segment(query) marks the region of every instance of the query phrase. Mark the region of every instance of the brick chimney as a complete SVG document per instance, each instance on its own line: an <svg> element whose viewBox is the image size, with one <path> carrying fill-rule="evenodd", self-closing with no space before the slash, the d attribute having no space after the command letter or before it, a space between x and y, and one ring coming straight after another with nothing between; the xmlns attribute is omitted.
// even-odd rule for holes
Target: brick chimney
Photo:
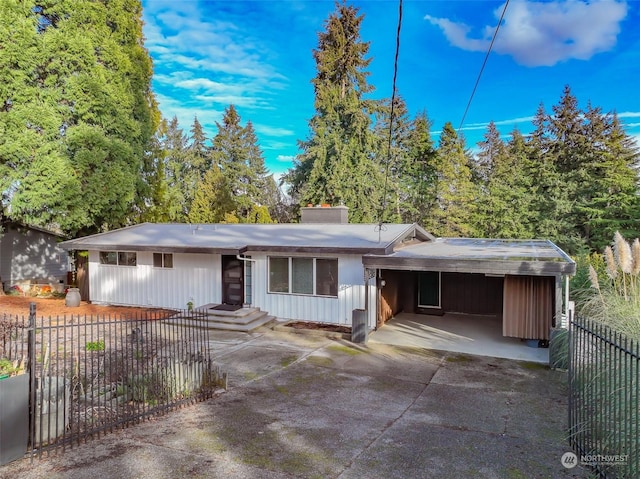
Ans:
<svg viewBox="0 0 640 479"><path fill-rule="evenodd" d="M345 206L337 206L323 205L321 206L309 206L301 208L301 223L328 224L348 224L348 208Z"/></svg>

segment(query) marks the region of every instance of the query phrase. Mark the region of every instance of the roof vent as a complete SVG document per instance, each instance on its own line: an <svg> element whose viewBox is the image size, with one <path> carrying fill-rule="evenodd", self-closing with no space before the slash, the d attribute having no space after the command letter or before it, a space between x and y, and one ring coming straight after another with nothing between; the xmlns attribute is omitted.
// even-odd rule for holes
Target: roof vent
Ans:
<svg viewBox="0 0 640 479"><path fill-rule="evenodd" d="M333 207L329 205L323 204L324 205L301 207L301 223L330 224L348 224L348 208L345 206L335 206Z"/></svg>

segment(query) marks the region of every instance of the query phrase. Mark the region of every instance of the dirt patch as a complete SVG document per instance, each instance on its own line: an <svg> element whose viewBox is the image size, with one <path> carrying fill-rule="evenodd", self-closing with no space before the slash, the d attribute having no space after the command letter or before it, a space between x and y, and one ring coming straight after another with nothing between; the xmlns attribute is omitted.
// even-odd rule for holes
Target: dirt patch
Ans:
<svg viewBox="0 0 640 479"><path fill-rule="evenodd" d="M66 307L64 298L43 298L23 296L8 295L0 296L0 317L5 316L28 316L31 302L36 303L36 316L40 317L44 316L49 317L77 315L86 316L103 316L120 317L124 316L130 318L139 316L150 312L157 316L159 314L169 314L169 311L158 308L148 308L100 305L92 304L82 301L79 307Z"/></svg>
<svg viewBox="0 0 640 479"><path fill-rule="evenodd" d="M286 326L292 328L296 329L313 330L330 332L334 332L346 334L351 334L351 327L346 326L323 323L309 322L305 322L302 321L298 322L291 322L286 324Z"/></svg>

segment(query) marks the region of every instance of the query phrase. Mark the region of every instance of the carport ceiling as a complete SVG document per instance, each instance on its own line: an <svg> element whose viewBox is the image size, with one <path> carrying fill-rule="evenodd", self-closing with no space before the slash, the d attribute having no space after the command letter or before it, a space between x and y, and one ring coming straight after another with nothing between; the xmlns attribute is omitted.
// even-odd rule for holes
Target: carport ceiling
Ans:
<svg viewBox="0 0 640 479"><path fill-rule="evenodd" d="M551 276L575 273L575 262L563 251L549 240L516 240L461 238L439 238L434 241L424 242L400 248L390 255L364 255L362 264L368 269L396 269L401 270L479 273L499 275L534 275Z"/></svg>

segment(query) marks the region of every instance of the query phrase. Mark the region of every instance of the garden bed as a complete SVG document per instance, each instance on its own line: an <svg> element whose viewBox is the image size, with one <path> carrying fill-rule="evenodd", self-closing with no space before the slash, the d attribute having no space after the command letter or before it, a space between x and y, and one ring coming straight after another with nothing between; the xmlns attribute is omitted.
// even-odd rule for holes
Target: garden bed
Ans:
<svg viewBox="0 0 640 479"><path fill-rule="evenodd" d="M329 338L351 340L351 327L347 326L327 323L296 321L286 323L274 326L273 330L284 331L299 334L305 334L328 337Z"/></svg>

